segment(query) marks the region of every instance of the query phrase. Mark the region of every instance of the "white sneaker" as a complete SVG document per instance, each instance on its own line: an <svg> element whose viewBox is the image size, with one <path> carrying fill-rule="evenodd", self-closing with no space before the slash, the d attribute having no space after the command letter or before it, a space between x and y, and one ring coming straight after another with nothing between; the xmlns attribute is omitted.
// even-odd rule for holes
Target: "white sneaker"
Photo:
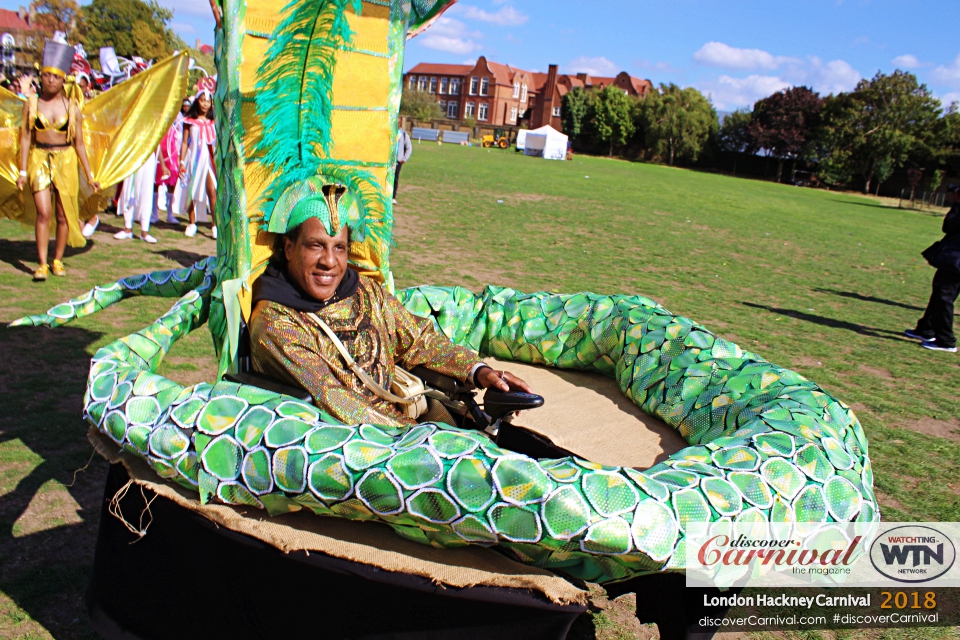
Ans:
<svg viewBox="0 0 960 640"><path fill-rule="evenodd" d="M217 228L218 227L214 226L212 228L212 236L215 241L218 237L218 233Z"/></svg>
<svg viewBox="0 0 960 640"><path fill-rule="evenodd" d="M140 239L147 243L151 244L155 244L158 242L156 238L149 234L146 235L142 235L141 234Z"/></svg>
<svg viewBox="0 0 960 640"><path fill-rule="evenodd" d="M179 220L177 219L173 213L168 213L166 220L166 223L169 224L175 225L179 225Z"/></svg>
<svg viewBox="0 0 960 640"><path fill-rule="evenodd" d="M942 351L953 353L957 353L959 349L955 346L951 347L940 346L936 340L937 339L931 340L926 340L922 342L921 346L929 350Z"/></svg>
<svg viewBox="0 0 960 640"><path fill-rule="evenodd" d="M184 234L188 237L194 237L197 232L197 224L189 224L186 228Z"/></svg>
<svg viewBox="0 0 960 640"><path fill-rule="evenodd" d="M394 204L398 204L398 203L397 199L393 198L395 199L392 199L392 203Z"/></svg>
<svg viewBox="0 0 960 640"><path fill-rule="evenodd" d="M133 235L132 231L122 230L114 234L114 238L119 240L132 239Z"/></svg>
<svg viewBox="0 0 960 640"><path fill-rule="evenodd" d="M100 222L99 217L96 217L94 224L86 223L83 228L82 233L83 237L88 238L92 237L94 233L98 227Z"/></svg>

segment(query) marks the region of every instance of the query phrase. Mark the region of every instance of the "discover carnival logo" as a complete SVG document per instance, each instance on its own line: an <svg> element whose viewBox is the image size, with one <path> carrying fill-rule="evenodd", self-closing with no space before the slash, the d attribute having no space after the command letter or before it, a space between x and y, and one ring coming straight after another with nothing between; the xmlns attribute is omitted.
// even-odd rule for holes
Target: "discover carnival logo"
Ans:
<svg viewBox="0 0 960 640"><path fill-rule="evenodd" d="M932 527L916 525L894 527L878 535L871 545L869 556L874 568L885 577L899 582L912 583L929 582L947 573L955 562L956 556L956 549L950 538Z"/></svg>

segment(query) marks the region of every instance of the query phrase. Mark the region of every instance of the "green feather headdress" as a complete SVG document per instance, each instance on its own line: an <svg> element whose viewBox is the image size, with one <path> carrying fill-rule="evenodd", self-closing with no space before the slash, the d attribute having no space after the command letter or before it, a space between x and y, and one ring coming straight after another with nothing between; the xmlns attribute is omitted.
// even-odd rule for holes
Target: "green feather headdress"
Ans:
<svg viewBox="0 0 960 640"><path fill-rule="evenodd" d="M383 196L370 172L329 162L333 144L331 136L332 90L337 51L349 45L353 34L346 17L348 7L358 15L361 11L361 0L292 0L283 10L284 17L274 32L265 57L259 69L260 78L256 86L256 109L263 126L263 133L254 150L263 168L271 173L272 179L263 194L261 208L268 231L285 232L291 220L301 219L305 211L311 211L324 221L328 233L335 236L341 224L348 224L358 242L371 235L375 241L389 242L384 225L372 225L371 209L383 210ZM354 197L337 198L339 211L329 216L320 214L332 204L324 195L323 185L342 185Z"/></svg>

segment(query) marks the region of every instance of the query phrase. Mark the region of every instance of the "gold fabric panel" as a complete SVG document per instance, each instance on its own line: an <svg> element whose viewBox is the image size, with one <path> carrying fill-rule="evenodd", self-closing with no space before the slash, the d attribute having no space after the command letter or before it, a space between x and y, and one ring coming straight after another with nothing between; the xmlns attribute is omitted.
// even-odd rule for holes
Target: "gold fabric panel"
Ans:
<svg viewBox="0 0 960 640"><path fill-rule="evenodd" d="M288 4L288 0L257 0L257 2L248 2L246 5L244 24L246 30L269 34L273 33L280 21L278 17L283 9ZM253 59L259 62L262 58L258 58Z"/></svg>
<svg viewBox="0 0 960 640"><path fill-rule="evenodd" d="M354 32L351 45L354 48L378 53L386 55L390 52L388 39L390 24L390 7L387 7L369 3L363 3L360 17L348 10L347 17L349 25Z"/></svg>
<svg viewBox="0 0 960 640"><path fill-rule="evenodd" d="M335 110L331 117L334 143L333 157L340 159L348 159L353 161L386 163L390 162L391 136L389 116L386 111L370 112Z"/></svg>
<svg viewBox="0 0 960 640"><path fill-rule="evenodd" d="M241 49L244 62L241 66L240 73L241 90L248 95L253 95L254 88L257 80L259 67L265 55L269 45L269 41L265 39L247 35L243 38Z"/></svg>
<svg viewBox="0 0 960 640"><path fill-rule="evenodd" d="M389 59L359 53L343 51L337 54L337 72L334 77L333 88L333 103L338 106L365 107L384 107L388 103L390 87Z"/></svg>

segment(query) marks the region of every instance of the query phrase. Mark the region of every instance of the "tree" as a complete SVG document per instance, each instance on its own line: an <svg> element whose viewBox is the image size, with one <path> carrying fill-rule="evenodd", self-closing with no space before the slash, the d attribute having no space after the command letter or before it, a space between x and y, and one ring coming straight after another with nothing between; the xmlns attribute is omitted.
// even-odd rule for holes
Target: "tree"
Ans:
<svg viewBox="0 0 960 640"><path fill-rule="evenodd" d="M667 159L669 165L673 165L676 160L696 160L708 140L720 129L716 111L706 98L695 88L682 89L673 83L667 85L661 84L658 91L652 92L639 102L636 117L644 132L646 145L657 155Z"/></svg>
<svg viewBox="0 0 960 640"><path fill-rule="evenodd" d="M721 151L734 154L733 174L736 174L737 153L755 153L758 149L755 143L755 139L750 130L750 125L752 121L752 113L745 110L737 110L727 115L720 126L717 138L717 145Z"/></svg>
<svg viewBox="0 0 960 640"><path fill-rule="evenodd" d="M631 115L632 108L631 99L620 89L614 85L609 85L597 94L593 101L593 113L592 124L597 143L609 143L609 155L613 156L614 144L624 145L633 133L634 125Z"/></svg>
<svg viewBox="0 0 960 640"><path fill-rule="evenodd" d="M75 41L83 37L85 30L85 25L80 7L75 0L33 0L30 5L31 14L35 15L35 22L46 32L51 35L57 30L65 33L68 41Z"/></svg>
<svg viewBox="0 0 960 640"><path fill-rule="evenodd" d="M812 132L818 123L823 101L817 93L806 87L801 86L789 88L773 94L756 102L753 110L750 136L758 147L764 149L778 161L776 182L781 182L783 164L786 159L796 160L803 152Z"/></svg>
<svg viewBox="0 0 960 640"><path fill-rule="evenodd" d="M575 140L586 131L591 108L591 96L580 87L575 87L563 97L561 109L561 119L564 132L569 136L571 140Z"/></svg>
<svg viewBox="0 0 960 640"><path fill-rule="evenodd" d="M872 181L881 174L893 171L902 166L910 155L931 155L941 103L912 74L898 70L889 75L879 73L870 80L861 80L853 91L829 98L824 103L815 160L819 161L822 174L837 182L848 182L855 176L862 178L864 192L869 193Z"/></svg>
<svg viewBox="0 0 960 640"><path fill-rule="evenodd" d="M117 54L124 57L139 56L147 59L158 58L171 54L175 46L183 42L167 27L173 16L173 12L159 5L155 0L151 0L149 4L139 0L93 0L90 4L81 8L87 25L87 33L82 42L88 51L96 51L103 46L113 46Z"/></svg>
<svg viewBox="0 0 960 640"><path fill-rule="evenodd" d="M414 89L403 88L400 110L401 115L409 116L421 121L427 121L444 117L444 115L434 95Z"/></svg>

